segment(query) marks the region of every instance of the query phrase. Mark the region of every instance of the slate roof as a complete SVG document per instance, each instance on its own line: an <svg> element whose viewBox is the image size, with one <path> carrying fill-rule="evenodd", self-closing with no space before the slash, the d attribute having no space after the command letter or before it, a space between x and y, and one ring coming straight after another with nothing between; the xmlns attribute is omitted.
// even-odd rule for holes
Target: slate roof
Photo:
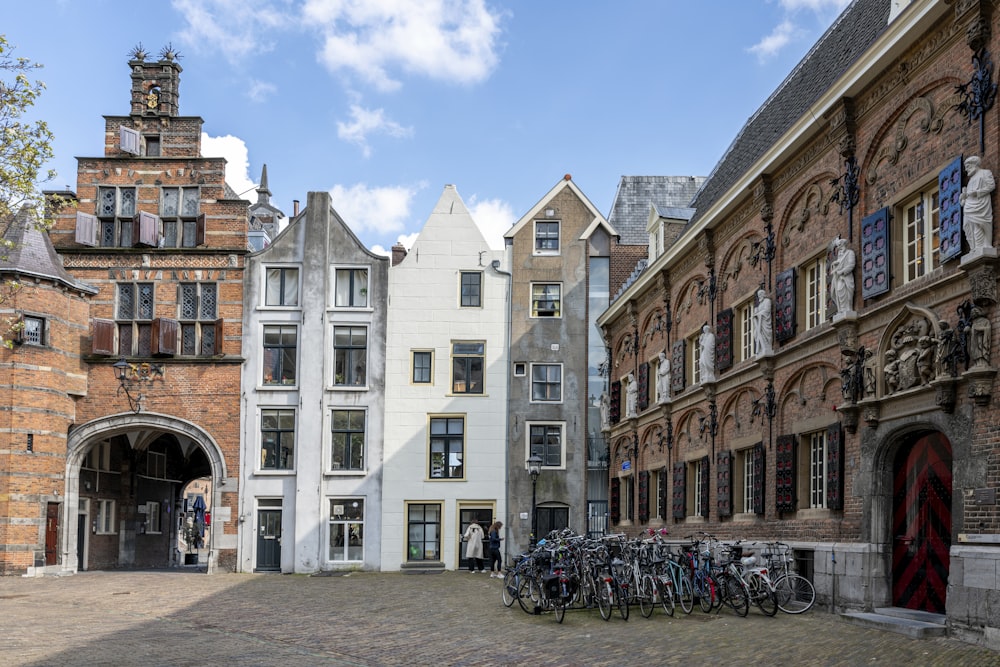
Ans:
<svg viewBox="0 0 1000 667"><path fill-rule="evenodd" d="M607 220L618 232L620 236L619 244L628 245L648 245L647 225L650 205L656 206L658 211L688 207L706 177L684 176L622 176Z"/></svg>
<svg viewBox="0 0 1000 667"><path fill-rule="evenodd" d="M689 205L697 209L693 223L703 216L808 109L817 99L826 92L887 28L890 3L886 0L855 0L848 7L744 126Z"/></svg>
<svg viewBox="0 0 1000 667"><path fill-rule="evenodd" d="M24 208L9 221L3 232L3 238L14 245L11 249L0 252L0 273L15 273L36 278L56 281L77 290L91 294L98 294L97 289L76 279L65 270L47 235L34 224L34 218L28 208Z"/></svg>

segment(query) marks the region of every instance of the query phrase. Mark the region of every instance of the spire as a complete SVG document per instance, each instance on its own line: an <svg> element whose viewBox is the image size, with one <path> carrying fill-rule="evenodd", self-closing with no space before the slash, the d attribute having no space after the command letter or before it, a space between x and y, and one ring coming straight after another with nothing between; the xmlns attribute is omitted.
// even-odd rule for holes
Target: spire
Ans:
<svg viewBox="0 0 1000 667"><path fill-rule="evenodd" d="M271 195L268 185L267 168L265 163L262 168L261 180L258 189L257 187L258 197L258 204L262 204L266 205L270 204L269 199Z"/></svg>

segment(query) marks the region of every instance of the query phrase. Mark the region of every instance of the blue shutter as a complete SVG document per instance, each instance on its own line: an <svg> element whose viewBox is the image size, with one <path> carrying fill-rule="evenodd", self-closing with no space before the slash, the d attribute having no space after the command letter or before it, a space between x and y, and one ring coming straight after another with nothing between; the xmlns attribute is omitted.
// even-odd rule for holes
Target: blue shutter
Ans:
<svg viewBox="0 0 1000 667"><path fill-rule="evenodd" d="M766 488L765 483L765 450L762 442L754 446L752 450L752 457L753 469L752 473L753 505L752 512L758 515L765 515L765 503L764 501Z"/></svg>
<svg viewBox="0 0 1000 667"><path fill-rule="evenodd" d="M778 274L775 283L775 310L774 314L775 328L775 339L780 342L786 341L792 338L795 334L796 317L795 312L795 271L794 266Z"/></svg>
<svg viewBox="0 0 1000 667"><path fill-rule="evenodd" d="M620 421L621 411L621 381L613 381L611 384L610 400L609 419L610 424L616 424Z"/></svg>
<svg viewBox="0 0 1000 667"><path fill-rule="evenodd" d="M889 209L886 207L864 218L861 225L862 298L867 299L888 292L890 275L889 234Z"/></svg>
<svg viewBox="0 0 1000 667"><path fill-rule="evenodd" d="M706 455L702 458L700 472L701 487L700 491L701 513L703 517L708 518L710 513L709 502L710 504L710 479L711 474L710 457Z"/></svg>
<svg viewBox="0 0 1000 667"><path fill-rule="evenodd" d="M686 465L684 462L675 462L673 465L672 478L672 515L674 519L684 519L686 515Z"/></svg>
<svg viewBox="0 0 1000 667"><path fill-rule="evenodd" d="M676 394L683 392L685 388L685 375L686 361L685 357L686 349L686 341L682 339L673 343L671 349L671 393Z"/></svg>
<svg viewBox="0 0 1000 667"><path fill-rule="evenodd" d="M831 510L842 510L844 506L844 481L843 477L844 471L844 450L843 433L840 421L828 426L826 436L827 453L826 468L826 494L827 508Z"/></svg>
<svg viewBox="0 0 1000 667"><path fill-rule="evenodd" d="M962 184L962 156L959 156L939 173L939 244L940 262L944 262L960 255L962 248L962 207L959 201Z"/></svg>
<svg viewBox="0 0 1000 667"><path fill-rule="evenodd" d="M775 488L776 496L775 508L778 513L796 512L796 452L797 438L793 435L781 435L776 438L775 451Z"/></svg>
<svg viewBox="0 0 1000 667"><path fill-rule="evenodd" d="M638 370L637 387L638 391L637 402L637 412L642 412L648 407L649 389L649 362L643 362L639 364Z"/></svg>
<svg viewBox="0 0 1000 667"><path fill-rule="evenodd" d="M732 463L733 459L732 452L728 451L724 451L717 454L717 467L716 471L717 485L717 511L719 517L727 517L732 515L732 486L731 482L732 474Z"/></svg>
<svg viewBox="0 0 1000 667"><path fill-rule="evenodd" d="M717 313L716 320L716 364L717 370L721 371L730 368L733 364L733 309L729 308Z"/></svg>

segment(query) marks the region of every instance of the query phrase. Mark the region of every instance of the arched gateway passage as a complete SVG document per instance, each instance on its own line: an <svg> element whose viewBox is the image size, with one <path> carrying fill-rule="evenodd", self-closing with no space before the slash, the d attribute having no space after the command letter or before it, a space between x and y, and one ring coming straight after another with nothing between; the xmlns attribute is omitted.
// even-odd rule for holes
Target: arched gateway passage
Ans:
<svg viewBox="0 0 1000 667"><path fill-rule="evenodd" d="M948 580L952 522L951 506L952 490L952 449L949 440L938 431L908 435L895 454L893 464L892 557L892 603L897 606L944 614Z"/></svg>
<svg viewBox="0 0 1000 667"><path fill-rule="evenodd" d="M123 413L91 421L72 430L69 435L67 457L63 540L61 545L63 569L70 571L121 568L171 567L185 564L185 554L179 549L178 530L183 527L184 487L193 479L208 478L213 495L218 498L221 481L227 478L226 464L219 447L211 436L195 424L172 416L150 413ZM214 558L215 524L206 528L204 540L210 559ZM210 560L206 567L212 572L215 564Z"/></svg>

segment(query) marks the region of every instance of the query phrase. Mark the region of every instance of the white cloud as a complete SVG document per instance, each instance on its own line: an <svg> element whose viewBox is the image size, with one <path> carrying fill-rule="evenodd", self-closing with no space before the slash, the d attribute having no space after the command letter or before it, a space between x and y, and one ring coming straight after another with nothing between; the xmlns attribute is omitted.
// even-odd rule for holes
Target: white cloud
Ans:
<svg viewBox="0 0 1000 667"><path fill-rule="evenodd" d="M362 150L364 157L371 157L371 148L368 142L368 136L374 133L383 134L393 137L406 137L412 135L412 128L404 127L386 117L383 109L367 109L355 104L350 107L352 121L348 123L337 121L338 137L345 141L358 145Z"/></svg>
<svg viewBox="0 0 1000 667"><path fill-rule="evenodd" d="M795 26L790 20L786 20L773 29L771 34L765 37L759 42L748 49L750 53L756 55L759 61L764 61L774 56L785 46L790 42L796 30Z"/></svg>
<svg viewBox="0 0 1000 667"><path fill-rule="evenodd" d="M229 62L236 63L249 55L270 51L275 47L270 37L271 31L295 24L290 0L190 0L171 0L172 7L183 16L186 24L178 35L183 44L192 49L200 51L219 51Z"/></svg>
<svg viewBox="0 0 1000 667"><path fill-rule="evenodd" d="M201 152L204 157L223 157L227 159L225 181L243 198L255 202L256 196L249 196L247 192L256 189L256 183L249 177L249 167L248 150L245 142L240 138L230 135L219 137L212 137L203 132L201 140Z"/></svg>
<svg viewBox="0 0 1000 667"><path fill-rule="evenodd" d="M491 248L497 250L502 250L504 246L504 233L508 231L516 220L513 209L509 203L498 199L490 199L478 201L476 196L470 197L469 209L473 219L476 223Z"/></svg>
<svg viewBox="0 0 1000 667"><path fill-rule="evenodd" d="M414 233L399 235L396 242L401 245L409 251L412 247L419 235L419 232L412 232ZM382 246L377 244L372 246L371 251L377 254L389 257L392 255L391 249L386 249Z"/></svg>
<svg viewBox="0 0 1000 667"><path fill-rule="evenodd" d="M251 79L247 93L247 97L254 102L260 103L265 101L272 96L277 93L277 87L273 84L255 79Z"/></svg>
<svg viewBox="0 0 1000 667"><path fill-rule="evenodd" d="M329 190L332 200L332 205L355 234L359 234L363 230L385 235L402 230L409 216L412 202L420 187L396 186L370 187L363 182L349 186L335 185Z"/></svg>
<svg viewBox="0 0 1000 667"><path fill-rule="evenodd" d="M397 69L439 80L473 83L486 79L499 61L496 51L501 14L490 13L483 0L345 0L306 0L302 15L306 25L319 29L323 36L323 45L319 55L320 62L332 72L350 71L381 91L396 90L401 84L389 71Z"/></svg>

